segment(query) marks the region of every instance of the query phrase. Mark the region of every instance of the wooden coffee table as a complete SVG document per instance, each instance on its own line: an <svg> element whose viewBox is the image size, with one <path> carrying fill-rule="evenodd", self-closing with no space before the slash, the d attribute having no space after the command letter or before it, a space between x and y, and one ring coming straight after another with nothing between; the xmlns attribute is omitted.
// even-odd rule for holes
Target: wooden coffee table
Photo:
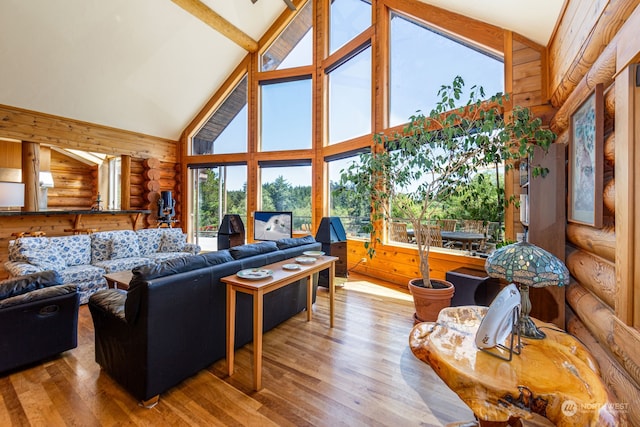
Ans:
<svg viewBox="0 0 640 427"><path fill-rule="evenodd" d="M520 355L514 355L510 363L478 349L475 343L475 335L488 308L477 306L445 307L439 314L437 323L426 322L417 324L410 333L409 344L414 355L431 366L439 377L471 408L481 425L506 425L509 420L532 419L536 414L551 421L552 425L573 426L602 425L619 425L618 415L610 404L606 387L600 378L596 361L583 345L570 335L552 325L537 321L538 326L544 327L547 338L540 340L523 338L523 347ZM496 350L504 355L504 350Z"/></svg>
<svg viewBox="0 0 640 427"><path fill-rule="evenodd" d="M296 264L295 258L260 267L260 269L273 270L273 275L267 278L256 280L251 280L240 278L235 274L222 278L221 281L227 284L227 356L228 374L232 376L234 369L235 327L236 309L236 291L253 295L253 337L254 359L254 390L261 390L262 350L263 313L263 299L265 294L296 282L301 279L307 279L307 322L312 319L312 296L313 292L312 275L325 269L329 268L330 314L330 328L334 323L334 302L335 288L333 279L335 274L335 262L340 258L326 255L318 258L314 264L300 264L300 270L285 270L281 267L286 264Z"/></svg>
<svg viewBox="0 0 640 427"><path fill-rule="evenodd" d="M109 288L128 290L129 288L129 284L133 276L132 270L126 270L107 274L103 275L107 282Z"/></svg>

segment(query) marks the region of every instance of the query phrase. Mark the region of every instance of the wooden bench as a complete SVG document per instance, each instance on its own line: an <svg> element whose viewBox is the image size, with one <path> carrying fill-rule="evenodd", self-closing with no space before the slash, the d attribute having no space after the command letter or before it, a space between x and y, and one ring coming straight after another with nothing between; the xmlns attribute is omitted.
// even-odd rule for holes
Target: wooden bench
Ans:
<svg viewBox="0 0 640 427"><path fill-rule="evenodd" d="M98 229L96 228L72 228L68 229L64 229L65 232L70 232L76 235L81 234L91 234L98 231Z"/></svg>
<svg viewBox="0 0 640 427"><path fill-rule="evenodd" d="M11 234L11 236L19 238L26 237L41 237L46 235L46 232L42 231L29 231L25 232L15 232Z"/></svg>

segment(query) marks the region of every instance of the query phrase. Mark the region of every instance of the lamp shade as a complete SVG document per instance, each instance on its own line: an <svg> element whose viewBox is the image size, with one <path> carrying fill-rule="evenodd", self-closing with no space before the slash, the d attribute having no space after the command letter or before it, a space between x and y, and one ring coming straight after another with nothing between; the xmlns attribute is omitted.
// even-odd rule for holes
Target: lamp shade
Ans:
<svg viewBox="0 0 640 427"><path fill-rule="evenodd" d="M0 182L0 207L24 207L24 194L25 192L23 183L11 182Z"/></svg>
<svg viewBox="0 0 640 427"><path fill-rule="evenodd" d="M519 242L501 248L493 252L487 259L485 263L485 269L491 277L504 279L508 281L533 287L559 286L568 285L570 280L570 274L564 263L552 254L545 250L527 242Z"/></svg>

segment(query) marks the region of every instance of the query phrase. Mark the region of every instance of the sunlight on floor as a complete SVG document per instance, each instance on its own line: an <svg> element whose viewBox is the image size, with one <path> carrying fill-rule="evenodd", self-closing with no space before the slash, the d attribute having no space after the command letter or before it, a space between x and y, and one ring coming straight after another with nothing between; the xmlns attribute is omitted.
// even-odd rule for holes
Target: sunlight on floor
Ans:
<svg viewBox="0 0 640 427"><path fill-rule="evenodd" d="M383 286L372 283L368 281L353 279L335 278L336 286L341 286L345 289L358 292L370 294L387 298L392 298L407 301L413 301L412 297L410 294L399 291Z"/></svg>

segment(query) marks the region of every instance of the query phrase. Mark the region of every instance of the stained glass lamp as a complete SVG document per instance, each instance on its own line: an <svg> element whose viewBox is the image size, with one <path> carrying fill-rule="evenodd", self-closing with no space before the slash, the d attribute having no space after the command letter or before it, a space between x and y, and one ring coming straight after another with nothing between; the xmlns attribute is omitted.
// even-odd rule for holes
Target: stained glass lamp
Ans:
<svg viewBox="0 0 640 427"><path fill-rule="evenodd" d="M552 254L545 250L527 242L519 242L501 248L493 252L486 260L485 269L490 276L518 284L521 296L521 312L519 320L520 336L537 339L542 339L547 336L539 330L529 316L531 309L531 304L529 296L529 287L563 286L569 284L570 275L564 263Z"/></svg>

